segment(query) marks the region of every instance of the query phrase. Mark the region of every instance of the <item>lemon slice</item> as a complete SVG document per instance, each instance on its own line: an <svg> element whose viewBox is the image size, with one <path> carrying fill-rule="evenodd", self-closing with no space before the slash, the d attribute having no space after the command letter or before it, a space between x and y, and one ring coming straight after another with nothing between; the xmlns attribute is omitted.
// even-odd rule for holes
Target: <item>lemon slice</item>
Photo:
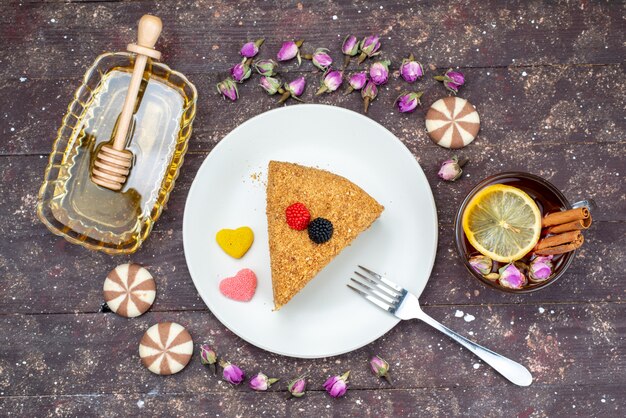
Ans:
<svg viewBox="0 0 626 418"><path fill-rule="evenodd" d="M520 259L532 250L539 240L541 231L541 212L530 196L518 188L500 184L495 184L487 187L477 193L468 204L463 214L462 225L465 233L472 246L482 254L500 262L511 262Z"/></svg>

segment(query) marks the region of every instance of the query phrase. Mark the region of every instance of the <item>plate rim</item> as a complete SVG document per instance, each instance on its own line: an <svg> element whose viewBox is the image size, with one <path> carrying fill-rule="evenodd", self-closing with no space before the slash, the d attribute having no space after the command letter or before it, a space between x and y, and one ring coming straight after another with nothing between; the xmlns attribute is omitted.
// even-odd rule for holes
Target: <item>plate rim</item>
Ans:
<svg viewBox="0 0 626 418"><path fill-rule="evenodd" d="M198 175L209 162L213 159L212 155L226 143L229 137L257 119L265 117L269 114L288 111L303 110L300 108L321 108L325 110L335 111L348 113L375 124L389 133L397 147L410 156L410 160L428 186L431 207L434 217L433 229L434 243L434 250L428 263L429 267L429 274L417 296L419 299L431 277L438 250L439 229L438 215L432 188L424 172L416 157L402 141L392 132L380 123L362 114L343 107L323 104L304 103L290 106L284 106L266 111L252 117L238 125L226 134L213 148L206 156L195 174L185 200L182 225L183 251L187 269L198 294L207 308L224 327L249 344L271 353L293 358L306 359L329 358L355 351L377 340L395 328L401 320L397 317L389 328L385 327L368 342L364 344L333 352L320 355L305 355L286 352L272 348L260 343L252 341L234 330L224 321L220 315L212 310L204 297L198 289L187 252L185 249L188 245L185 231L188 217L187 207L197 185Z"/></svg>

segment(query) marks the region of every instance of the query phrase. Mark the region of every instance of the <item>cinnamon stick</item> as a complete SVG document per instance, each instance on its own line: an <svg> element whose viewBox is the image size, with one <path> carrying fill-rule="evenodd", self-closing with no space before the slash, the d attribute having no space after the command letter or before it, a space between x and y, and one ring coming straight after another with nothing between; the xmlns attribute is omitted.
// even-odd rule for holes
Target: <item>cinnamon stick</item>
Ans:
<svg viewBox="0 0 626 418"><path fill-rule="evenodd" d="M561 245L579 241L582 236L581 232L577 230L550 236L542 239L538 242L535 248L535 252L546 248L553 247Z"/></svg>
<svg viewBox="0 0 626 418"><path fill-rule="evenodd" d="M564 211L556 212L547 215L543 218L542 223L542 227L548 227L556 225L559 225L579 220L589 219L590 213L587 207L579 207L581 208L572 209Z"/></svg>
<svg viewBox="0 0 626 418"><path fill-rule="evenodd" d="M579 230L583 230L588 229L592 222L592 218L590 216L589 218L577 220L559 225L555 225L547 228L542 231L543 235L558 234L565 232Z"/></svg>
<svg viewBox="0 0 626 418"><path fill-rule="evenodd" d="M557 255L569 252L575 250L583 245L584 239L582 233L579 240L563 245L559 245L552 247L545 248L535 251L535 254L540 255Z"/></svg>

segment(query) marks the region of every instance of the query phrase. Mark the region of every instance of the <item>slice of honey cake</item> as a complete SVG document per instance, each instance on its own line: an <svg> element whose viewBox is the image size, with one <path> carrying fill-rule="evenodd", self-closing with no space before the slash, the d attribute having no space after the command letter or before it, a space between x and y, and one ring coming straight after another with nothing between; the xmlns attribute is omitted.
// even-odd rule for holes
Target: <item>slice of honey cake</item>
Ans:
<svg viewBox="0 0 626 418"><path fill-rule="evenodd" d="M278 310L290 300L311 280L363 231L367 230L383 211L384 207L359 187L345 178L327 171L285 162L270 161L268 171L266 212L267 216L272 279L275 309Z"/></svg>

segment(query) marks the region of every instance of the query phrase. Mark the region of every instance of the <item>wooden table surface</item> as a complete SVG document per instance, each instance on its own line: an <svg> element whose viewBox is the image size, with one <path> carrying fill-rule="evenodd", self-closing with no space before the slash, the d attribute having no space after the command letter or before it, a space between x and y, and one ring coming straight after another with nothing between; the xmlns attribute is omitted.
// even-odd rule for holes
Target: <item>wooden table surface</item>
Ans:
<svg viewBox="0 0 626 418"><path fill-rule="evenodd" d="M626 316L624 271L626 267L626 153L624 44L626 6L621 1L501 1L327 1L323 2L261 1L12 1L0 4L0 195L0 415L41 416L143 415L148 416L495 416L624 416L626 412ZM221 138L245 120L276 107L276 98L265 95L254 79L240 87L241 98L236 104L220 99L214 87L227 73L244 41L266 37L259 57L273 57L283 40L305 38L304 51L326 46L338 62L344 35L381 34L383 55L392 60L394 70L410 51L427 67L427 76L415 86L424 92L423 107L413 114L398 114L392 107L396 95L409 86L394 75L371 107L369 116L396 134L418 159L434 192L440 222L437 261L421 300L427 313L461 333L528 366L535 378L530 388L516 388L468 352L423 323L402 322L384 337L352 353L318 360L300 360L267 353L236 337L209 312L195 290L184 260L181 231L185 200L198 166ZM112 256L88 251L51 234L36 217L35 206L48 155L64 111L88 66L104 51L122 51L135 37L137 19L148 11L162 17L165 27L159 45L165 63L187 75L199 90L198 110L186 160L167 207L144 246L133 256ZM469 276L454 251L453 217L463 197L481 178L505 170L524 170L551 180L572 201L591 196L599 205L585 243L566 275L556 284L530 295L512 295L489 289ZM254 393L245 385L233 387L209 373L196 355L182 373L168 377L155 376L142 366L137 355L138 340L150 324L171 319L188 327L196 343L209 341L250 374L259 370L287 379L303 372L310 373L309 391L304 398L287 400L284 381L265 393ZM459 94L479 109L482 125L478 140L458 153L471 159L461 180L449 184L437 178L438 163L455 153L432 144L424 130L424 115L430 104L447 93L432 76L451 67L462 69L468 81ZM158 297L150 312L132 321L101 311L103 278L115 265L130 261L144 264L157 277ZM293 62L280 67L287 78L302 74L310 82L303 99L362 111L359 94L313 96L321 75L307 62L298 69ZM350 389L344 398L333 400L320 388L327 376L352 369ZM368 371L368 355L376 353L391 362L392 388Z"/></svg>

